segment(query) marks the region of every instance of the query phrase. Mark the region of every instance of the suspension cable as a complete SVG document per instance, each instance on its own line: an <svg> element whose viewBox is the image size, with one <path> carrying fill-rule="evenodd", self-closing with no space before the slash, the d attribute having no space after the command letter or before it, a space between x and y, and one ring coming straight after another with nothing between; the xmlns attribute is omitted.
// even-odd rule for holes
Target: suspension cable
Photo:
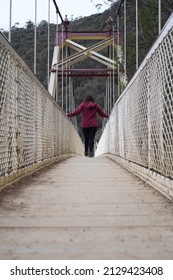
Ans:
<svg viewBox="0 0 173 280"><path fill-rule="evenodd" d="M119 22L119 13L117 16L117 30L118 34L117 39L117 50L118 64L117 66L118 70L118 98L120 95L120 72L119 57L119 52L120 38L120 32L119 28L120 30L119 25L120 25Z"/></svg>
<svg viewBox="0 0 173 280"><path fill-rule="evenodd" d="M65 24L64 25L64 21L59 9L57 4L55 0L53 0L53 2L55 6L57 17L57 26L56 31L58 34L58 16L59 14L62 24L62 37L63 35L63 25L64 27L66 32L67 32L67 28ZM58 63L56 63L56 74L57 72L56 77L56 100L58 103ZM63 68L62 70L62 95L61 99L62 97L61 104L63 110ZM63 39L62 41L62 61L63 59ZM59 50L58 48L58 54L57 54L59 57ZM58 43L57 41L57 45L58 47Z"/></svg>
<svg viewBox="0 0 173 280"><path fill-rule="evenodd" d="M110 71L109 76L109 114L110 114L112 106L112 76L111 78L112 75ZM110 45L110 58L112 58L112 48Z"/></svg>
<svg viewBox="0 0 173 280"><path fill-rule="evenodd" d="M113 59L114 63L113 68L113 106L115 102L115 29L113 24L113 47L112 45L113 49Z"/></svg>
<svg viewBox="0 0 173 280"><path fill-rule="evenodd" d="M9 30L8 39L11 44L11 29L12 15L12 0L10 0L10 10L9 23Z"/></svg>
<svg viewBox="0 0 173 280"><path fill-rule="evenodd" d="M138 55L139 57L138 53L139 49L138 51L138 0L136 0L136 71L138 68L139 60Z"/></svg>
<svg viewBox="0 0 173 280"><path fill-rule="evenodd" d="M64 23L63 17L62 16L57 5L56 1L54 0L53 1L53 2L55 6L57 15L58 13L61 19L62 23Z"/></svg>
<svg viewBox="0 0 173 280"><path fill-rule="evenodd" d="M66 86L66 115L68 112L68 82L67 71L66 73L66 84L65 82ZM67 45L66 47L66 59L67 57ZM66 70L67 68L67 61L66 63Z"/></svg>
<svg viewBox="0 0 173 280"><path fill-rule="evenodd" d="M63 74L64 70L63 72L63 66L62 69L62 78L61 93L62 93L61 100L61 107L63 110L64 107L64 103L63 105L64 99L64 89L63 91L64 85L64 79ZM64 56L63 47L64 47L63 40L62 41L62 64L64 60ZM63 37L63 31L64 33L63 28L63 24L62 27L62 39Z"/></svg>
<svg viewBox="0 0 173 280"><path fill-rule="evenodd" d="M158 25L159 33L160 35L161 29L161 0L159 0L158 3L158 19L159 17Z"/></svg>
<svg viewBox="0 0 173 280"><path fill-rule="evenodd" d="M48 36L47 41L48 45L47 58L47 89L49 89L49 78L50 62L50 0L48 0Z"/></svg>
<svg viewBox="0 0 173 280"><path fill-rule="evenodd" d="M55 79L56 83L55 94L55 99L58 104L58 66L59 52L59 48L57 54L56 70L56 74ZM56 34L58 34L58 13L56 13ZM58 35L56 40L57 44L57 49L58 47L58 42L59 44L58 39Z"/></svg>
<svg viewBox="0 0 173 280"><path fill-rule="evenodd" d="M127 6L126 0L124 0L124 77L126 82L126 77L127 73L126 69L126 65L127 53L126 55L127 47L127 42L126 38L127 34L127 16L126 12Z"/></svg>
<svg viewBox="0 0 173 280"><path fill-rule="evenodd" d="M125 0L121 0L121 2L120 2L115 15L113 21L114 23L116 20L116 19L120 12L121 7L124 1Z"/></svg>
<svg viewBox="0 0 173 280"><path fill-rule="evenodd" d="M67 113L71 112L71 77L68 77L69 88L69 92L68 105L68 112Z"/></svg>
<svg viewBox="0 0 173 280"><path fill-rule="evenodd" d="M34 74L36 74L36 55L37 49L36 51L37 45L37 0L35 0L35 19L34 34Z"/></svg>
<svg viewBox="0 0 173 280"><path fill-rule="evenodd" d="M107 77L107 112L109 115L109 77ZM108 48L108 56L109 58L109 53L110 49L109 51L109 45Z"/></svg>

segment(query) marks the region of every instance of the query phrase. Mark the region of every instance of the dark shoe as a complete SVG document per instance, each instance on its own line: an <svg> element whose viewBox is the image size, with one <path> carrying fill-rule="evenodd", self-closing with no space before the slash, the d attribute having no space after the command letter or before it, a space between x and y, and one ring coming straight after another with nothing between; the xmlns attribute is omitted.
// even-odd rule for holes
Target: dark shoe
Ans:
<svg viewBox="0 0 173 280"><path fill-rule="evenodd" d="M88 152L83 153L86 155L84 156L88 156Z"/></svg>
<svg viewBox="0 0 173 280"><path fill-rule="evenodd" d="M89 157L94 157L94 151L90 151L89 153Z"/></svg>

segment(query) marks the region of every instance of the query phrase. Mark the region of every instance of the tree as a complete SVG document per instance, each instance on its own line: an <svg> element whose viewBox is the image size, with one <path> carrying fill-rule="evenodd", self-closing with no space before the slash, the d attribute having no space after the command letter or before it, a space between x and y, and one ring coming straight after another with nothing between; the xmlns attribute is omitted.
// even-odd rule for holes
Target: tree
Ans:
<svg viewBox="0 0 173 280"><path fill-rule="evenodd" d="M26 23L25 27L28 29L34 29L34 23L30 20L27 22Z"/></svg>

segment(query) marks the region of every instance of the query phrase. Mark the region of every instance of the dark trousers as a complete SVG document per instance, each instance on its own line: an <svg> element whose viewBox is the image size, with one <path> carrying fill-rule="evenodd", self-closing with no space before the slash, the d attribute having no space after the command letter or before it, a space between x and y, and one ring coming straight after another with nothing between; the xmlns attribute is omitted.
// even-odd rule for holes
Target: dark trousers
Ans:
<svg viewBox="0 0 173 280"><path fill-rule="evenodd" d="M97 129L97 127L86 127L88 128L83 128L83 132L85 140L85 153L92 152L94 151L94 142L95 136Z"/></svg>

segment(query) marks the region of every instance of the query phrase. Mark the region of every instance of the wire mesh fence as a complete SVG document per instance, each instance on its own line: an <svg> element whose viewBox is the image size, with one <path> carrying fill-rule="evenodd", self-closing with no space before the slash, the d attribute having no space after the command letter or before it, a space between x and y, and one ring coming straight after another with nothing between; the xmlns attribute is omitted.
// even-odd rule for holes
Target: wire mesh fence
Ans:
<svg viewBox="0 0 173 280"><path fill-rule="evenodd" d="M16 53L6 39L0 33L0 186L4 185L12 180L60 157L66 157L72 154L83 154L83 145L77 132L71 123L66 117L64 113L43 86Z"/></svg>
<svg viewBox="0 0 173 280"><path fill-rule="evenodd" d="M127 165L133 163L137 166L141 166L142 171L159 183L166 186L165 192L173 194L173 106L173 14L163 29L161 33L137 72L114 106L109 121L106 126L99 143L96 155L99 156L105 154L115 155L119 159L125 160Z"/></svg>

